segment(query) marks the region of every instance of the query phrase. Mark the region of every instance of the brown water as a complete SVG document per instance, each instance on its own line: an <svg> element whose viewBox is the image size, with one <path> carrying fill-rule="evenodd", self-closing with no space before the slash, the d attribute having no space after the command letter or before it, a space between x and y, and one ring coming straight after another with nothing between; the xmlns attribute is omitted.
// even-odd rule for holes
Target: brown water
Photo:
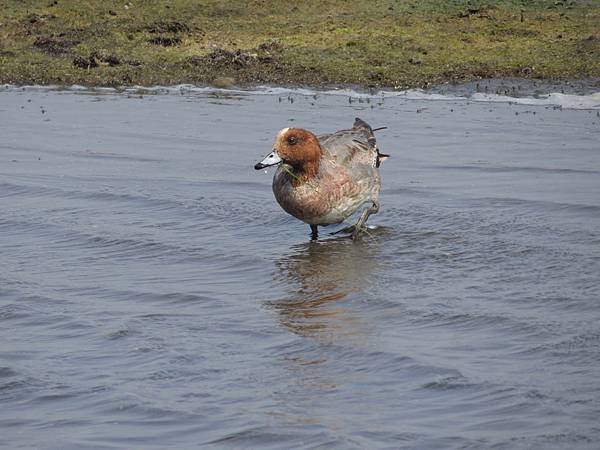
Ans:
<svg viewBox="0 0 600 450"><path fill-rule="evenodd" d="M391 448L598 449L600 431L600 120L592 98L584 99L586 110L558 108L550 101L536 105L436 97L418 94L394 97L277 92L273 95L183 90L170 95L4 88L0 100L0 447L49 449L170 448ZM382 165L381 211L369 221L375 228L360 242L326 236L312 243L308 226L286 215L275 202L270 187L272 173L255 172L252 165L271 149L273 136L283 126L301 126L320 133L349 127L356 115L387 130L378 133L380 149L393 157Z"/></svg>

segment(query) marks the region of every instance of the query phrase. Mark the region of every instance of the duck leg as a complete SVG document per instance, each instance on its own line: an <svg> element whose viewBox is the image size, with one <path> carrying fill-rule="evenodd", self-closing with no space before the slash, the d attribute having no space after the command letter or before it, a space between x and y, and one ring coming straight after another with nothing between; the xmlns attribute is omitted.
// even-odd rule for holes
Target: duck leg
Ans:
<svg viewBox="0 0 600 450"><path fill-rule="evenodd" d="M373 205L363 211L360 217L357 222L353 225L352 238L354 241L364 229L365 224L370 215L379 212L379 201L373 201Z"/></svg>
<svg viewBox="0 0 600 450"><path fill-rule="evenodd" d="M311 231L311 240L317 240L318 236L318 226L316 225L310 225Z"/></svg>

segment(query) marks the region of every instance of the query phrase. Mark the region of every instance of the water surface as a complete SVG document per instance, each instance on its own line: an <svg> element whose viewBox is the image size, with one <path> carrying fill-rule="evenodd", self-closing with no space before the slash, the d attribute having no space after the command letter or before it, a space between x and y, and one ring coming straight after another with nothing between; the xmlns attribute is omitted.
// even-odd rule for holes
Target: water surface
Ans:
<svg viewBox="0 0 600 450"><path fill-rule="evenodd" d="M188 448L394 448L597 449L600 433L600 120L592 98L576 110L554 105L430 96L340 95L307 92L235 93L181 90L167 95L102 91L63 91L8 88L0 93L0 447L53 449ZM274 135L285 126L300 126L322 133L350 126L355 116L388 129L377 133L380 149L393 156L382 165L381 211L369 220L376 227L359 242L326 235L311 243L309 227L280 211L270 190L272 173L255 172L252 165L270 151Z"/></svg>

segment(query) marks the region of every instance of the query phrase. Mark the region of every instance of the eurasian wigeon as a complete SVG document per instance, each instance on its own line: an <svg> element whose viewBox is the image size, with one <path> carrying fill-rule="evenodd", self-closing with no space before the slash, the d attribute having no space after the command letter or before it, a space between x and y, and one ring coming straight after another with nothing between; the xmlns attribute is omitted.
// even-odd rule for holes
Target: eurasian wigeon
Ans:
<svg viewBox="0 0 600 450"><path fill-rule="evenodd" d="M254 167L258 170L271 166L280 165L274 175L272 187L276 200L286 212L310 225L313 240L318 237L318 227L341 223L367 202L373 203L364 210L355 224L351 227L353 240L360 234L368 217L379 211L379 199L380 185L379 164L389 156L379 153L373 132L381 128L374 130L363 120L356 118L352 128L329 134L317 136L306 130L298 128L284 128L276 136L273 151Z"/></svg>

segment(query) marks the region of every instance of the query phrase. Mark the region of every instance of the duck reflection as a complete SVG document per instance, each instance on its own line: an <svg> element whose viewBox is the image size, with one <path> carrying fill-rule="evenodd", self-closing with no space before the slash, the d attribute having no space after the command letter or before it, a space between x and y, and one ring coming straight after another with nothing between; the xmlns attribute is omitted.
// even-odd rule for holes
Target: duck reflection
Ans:
<svg viewBox="0 0 600 450"><path fill-rule="evenodd" d="M271 412L286 423L301 424L314 424L334 428L338 426L335 422L335 415L319 413L320 409L314 409L314 399L335 393L347 379L338 372L344 366L342 361L335 362L337 351L330 348L329 344L355 348L372 345L370 323L365 317L361 296L367 293L373 282L373 273L377 269L380 252L379 238L370 236L357 242L346 237L319 241L310 241L294 246L276 262L274 277L277 284L285 286L286 295L281 299L268 302L266 306L276 312L280 323L296 335L311 340L299 339L306 345L290 345L279 357L287 373L285 377L287 385L275 395L280 406ZM311 407L304 408L305 402L310 402ZM315 341L323 345L312 345Z"/></svg>
<svg viewBox="0 0 600 450"><path fill-rule="evenodd" d="M292 247L289 253L276 262L277 270L274 276L276 280L287 284L289 293L285 298L267 304L278 313L282 324L298 335L316 337L330 341L338 337L346 338L363 334L367 331L364 323L356 312L343 300L350 296L359 296L368 289L371 282L371 276L377 265L379 246L378 238L369 238L354 242L346 237L321 241L311 241Z"/></svg>

